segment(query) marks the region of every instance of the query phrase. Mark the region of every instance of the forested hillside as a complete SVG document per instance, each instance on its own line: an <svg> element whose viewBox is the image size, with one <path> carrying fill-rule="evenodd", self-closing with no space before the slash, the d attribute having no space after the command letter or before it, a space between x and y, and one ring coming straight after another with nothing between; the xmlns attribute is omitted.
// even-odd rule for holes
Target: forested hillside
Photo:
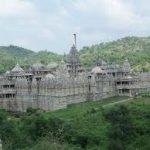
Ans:
<svg viewBox="0 0 150 150"><path fill-rule="evenodd" d="M132 66L135 71L141 71L141 70L145 71L149 71L150 69L150 37L126 37L115 41L104 43L102 43L88 47L83 47L79 52L81 62L86 68L91 67L94 63L95 59L99 56L103 59L108 62L115 62L119 64L120 64L127 58L128 58ZM11 46L6 47L2 46L0 48L0 73L7 71L5 70L9 70L17 63L15 62L19 62L21 66L25 68L34 63L41 62L45 64L47 64L51 62L59 62L63 57L63 55L59 55L56 53L54 53L46 51L41 51L37 53L30 50L15 46L9 45Z"/></svg>
<svg viewBox="0 0 150 150"><path fill-rule="evenodd" d="M0 53L4 53L3 52L10 54L15 57L20 57L29 56L33 54L34 52L30 50L22 48L23 47L19 47L11 45L10 46L6 47L8 46L0 46Z"/></svg>
<svg viewBox="0 0 150 150"><path fill-rule="evenodd" d="M143 37L145 38L139 37L126 37L116 41L104 43L97 44L90 47L84 47L80 52L80 57L82 61L82 63L86 66L90 66L98 55L103 59L108 62L115 62L119 64L121 63L127 58L131 64L135 71L140 70L146 71L150 70L150 37Z"/></svg>

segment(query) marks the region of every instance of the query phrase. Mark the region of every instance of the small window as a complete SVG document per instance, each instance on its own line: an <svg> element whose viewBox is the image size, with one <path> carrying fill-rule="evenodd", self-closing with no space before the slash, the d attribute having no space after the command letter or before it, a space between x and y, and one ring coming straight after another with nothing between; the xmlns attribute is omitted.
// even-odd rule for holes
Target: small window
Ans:
<svg viewBox="0 0 150 150"><path fill-rule="evenodd" d="M10 88L14 88L16 86L14 85L10 85Z"/></svg>
<svg viewBox="0 0 150 150"><path fill-rule="evenodd" d="M9 85L3 85L3 88L9 88Z"/></svg>

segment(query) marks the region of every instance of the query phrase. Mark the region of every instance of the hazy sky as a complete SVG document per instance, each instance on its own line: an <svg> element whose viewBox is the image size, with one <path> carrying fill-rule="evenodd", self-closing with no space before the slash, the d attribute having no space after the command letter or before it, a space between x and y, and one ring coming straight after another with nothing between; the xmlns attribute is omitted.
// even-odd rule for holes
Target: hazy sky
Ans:
<svg viewBox="0 0 150 150"><path fill-rule="evenodd" d="M85 46L116 39L126 36L150 36L150 0L0 0L0 45L8 45L12 44L20 46L31 49L37 51L46 49L50 51L58 52L59 53L68 52L70 47L72 44L72 33L77 33L77 38L78 48Z"/></svg>

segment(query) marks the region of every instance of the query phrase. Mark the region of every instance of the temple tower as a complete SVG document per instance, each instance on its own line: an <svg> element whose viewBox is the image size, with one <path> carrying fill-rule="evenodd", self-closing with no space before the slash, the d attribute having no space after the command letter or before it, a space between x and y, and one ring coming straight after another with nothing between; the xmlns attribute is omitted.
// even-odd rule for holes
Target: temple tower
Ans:
<svg viewBox="0 0 150 150"><path fill-rule="evenodd" d="M79 58L78 52L76 46L76 34L73 34L74 38L74 42L72 47L71 48L67 58L67 66L68 72L71 78L72 77L76 77L80 74L84 72L84 69L83 69L81 64Z"/></svg>

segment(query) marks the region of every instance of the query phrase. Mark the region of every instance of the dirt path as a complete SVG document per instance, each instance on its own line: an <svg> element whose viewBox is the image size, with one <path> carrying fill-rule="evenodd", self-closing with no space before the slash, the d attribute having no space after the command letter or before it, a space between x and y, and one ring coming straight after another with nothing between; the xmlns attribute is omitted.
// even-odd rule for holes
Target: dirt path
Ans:
<svg viewBox="0 0 150 150"><path fill-rule="evenodd" d="M129 99L125 99L120 101L114 102L107 104L103 105L103 107L112 106L113 105L122 103L133 100L133 98L127 98Z"/></svg>

